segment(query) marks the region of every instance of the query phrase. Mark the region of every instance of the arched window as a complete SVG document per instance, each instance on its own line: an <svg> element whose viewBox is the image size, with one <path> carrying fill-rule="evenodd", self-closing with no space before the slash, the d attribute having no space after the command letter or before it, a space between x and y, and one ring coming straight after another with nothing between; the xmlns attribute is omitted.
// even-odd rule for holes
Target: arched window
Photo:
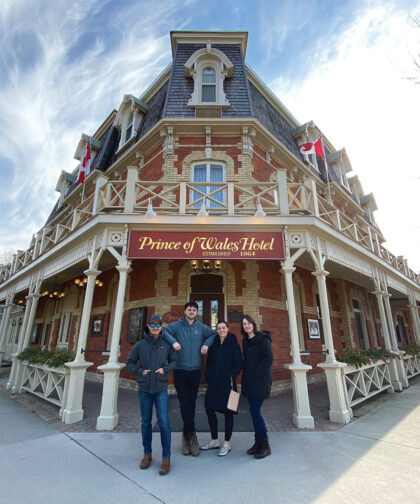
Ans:
<svg viewBox="0 0 420 504"><path fill-rule="evenodd" d="M212 103L216 102L216 70L210 67L205 67L202 72L202 102L208 103L212 102Z"/></svg>
<svg viewBox="0 0 420 504"><path fill-rule="evenodd" d="M127 120L127 124L125 132L125 143L132 137L133 131L134 115L132 111L131 111L128 116Z"/></svg>
<svg viewBox="0 0 420 504"><path fill-rule="evenodd" d="M192 166L191 175L191 182L206 183L212 182L219 184L226 182L226 170L224 165L209 162L207 163L198 163ZM202 204L204 195L208 195L210 197L206 199L206 206L212 208L222 208L217 202L224 204L226 204L226 190L221 189L220 185L215 186L201 185L195 187L196 190L191 190L190 197L190 201L197 201L196 207L200 207Z"/></svg>

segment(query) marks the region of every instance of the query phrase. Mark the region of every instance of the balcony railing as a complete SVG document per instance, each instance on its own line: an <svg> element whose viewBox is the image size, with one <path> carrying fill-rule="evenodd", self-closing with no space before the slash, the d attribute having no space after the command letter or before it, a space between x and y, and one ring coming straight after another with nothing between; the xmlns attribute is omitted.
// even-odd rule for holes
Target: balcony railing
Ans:
<svg viewBox="0 0 420 504"><path fill-rule="evenodd" d="M128 168L126 180L107 180L103 177L98 177L95 191L81 202L65 209L52 221L39 232L30 247L25 251L18 251L14 256L11 264L0 267L0 284L6 280L16 272L59 243L97 214L104 213L145 214L150 201L156 213L167 215L195 215L204 202L208 213L212 215L242 216L254 214L259 203L266 215L313 215L352 240L383 259L412 280L420 285L420 276L408 268L406 261L393 255L380 244L378 231L360 216L352 219L318 194L314 180L309 180L304 183L291 183L286 180L286 171L279 171L277 180L273 182L239 182L210 183L181 181L171 182L137 180L137 168Z"/></svg>
<svg viewBox="0 0 420 504"><path fill-rule="evenodd" d="M412 378L417 375L420 374L420 356L418 355L411 355L407 353L403 356L403 363L407 378L408 379Z"/></svg>

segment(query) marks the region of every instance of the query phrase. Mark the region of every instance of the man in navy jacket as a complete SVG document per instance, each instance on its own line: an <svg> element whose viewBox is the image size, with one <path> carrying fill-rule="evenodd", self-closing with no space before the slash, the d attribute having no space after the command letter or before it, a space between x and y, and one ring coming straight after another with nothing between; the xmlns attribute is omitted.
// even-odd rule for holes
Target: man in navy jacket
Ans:
<svg viewBox="0 0 420 504"><path fill-rule="evenodd" d="M208 349L212 344L217 333L209 327L196 320L198 312L198 303L191 301L184 305L184 317L163 328L163 338L178 351L176 368L174 372L174 384L177 391L183 423L182 454L196 456L200 455L200 450L194 422L196 403L200 381L202 361L201 354L206 354Z"/></svg>

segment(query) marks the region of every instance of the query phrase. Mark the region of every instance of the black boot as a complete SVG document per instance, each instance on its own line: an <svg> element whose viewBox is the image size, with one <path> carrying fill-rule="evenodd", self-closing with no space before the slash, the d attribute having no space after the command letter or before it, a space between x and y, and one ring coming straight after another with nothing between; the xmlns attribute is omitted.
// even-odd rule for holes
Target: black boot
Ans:
<svg viewBox="0 0 420 504"><path fill-rule="evenodd" d="M247 450L247 454L251 455L255 455L256 451L257 452L260 441L257 437L258 436L254 435L254 444L252 447Z"/></svg>
<svg viewBox="0 0 420 504"><path fill-rule="evenodd" d="M269 443L268 436L266 439L260 440L260 443L254 455L255 458L260 459L267 457L267 456L271 455L271 449Z"/></svg>

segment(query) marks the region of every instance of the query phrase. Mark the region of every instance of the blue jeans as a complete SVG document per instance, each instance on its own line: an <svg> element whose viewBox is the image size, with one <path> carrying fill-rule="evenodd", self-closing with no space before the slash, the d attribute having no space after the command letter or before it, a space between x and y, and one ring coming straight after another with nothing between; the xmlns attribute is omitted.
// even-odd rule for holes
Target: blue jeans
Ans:
<svg viewBox="0 0 420 504"><path fill-rule="evenodd" d="M164 390L159 392L152 393L144 392L139 390L138 395L141 413L141 425L142 439L144 451L145 454L152 454L152 424L151 424L153 404L155 405L158 422L160 428L160 432L162 448L162 458L169 458L171 455L171 432L168 414L168 391Z"/></svg>
<svg viewBox="0 0 420 504"><path fill-rule="evenodd" d="M250 411L254 427L255 434L257 438L261 439L265 439L268 437L267 432L266 426L263 418L261 414L261 409L263 402L263 400L248 399L249 403Z"/></svg>

